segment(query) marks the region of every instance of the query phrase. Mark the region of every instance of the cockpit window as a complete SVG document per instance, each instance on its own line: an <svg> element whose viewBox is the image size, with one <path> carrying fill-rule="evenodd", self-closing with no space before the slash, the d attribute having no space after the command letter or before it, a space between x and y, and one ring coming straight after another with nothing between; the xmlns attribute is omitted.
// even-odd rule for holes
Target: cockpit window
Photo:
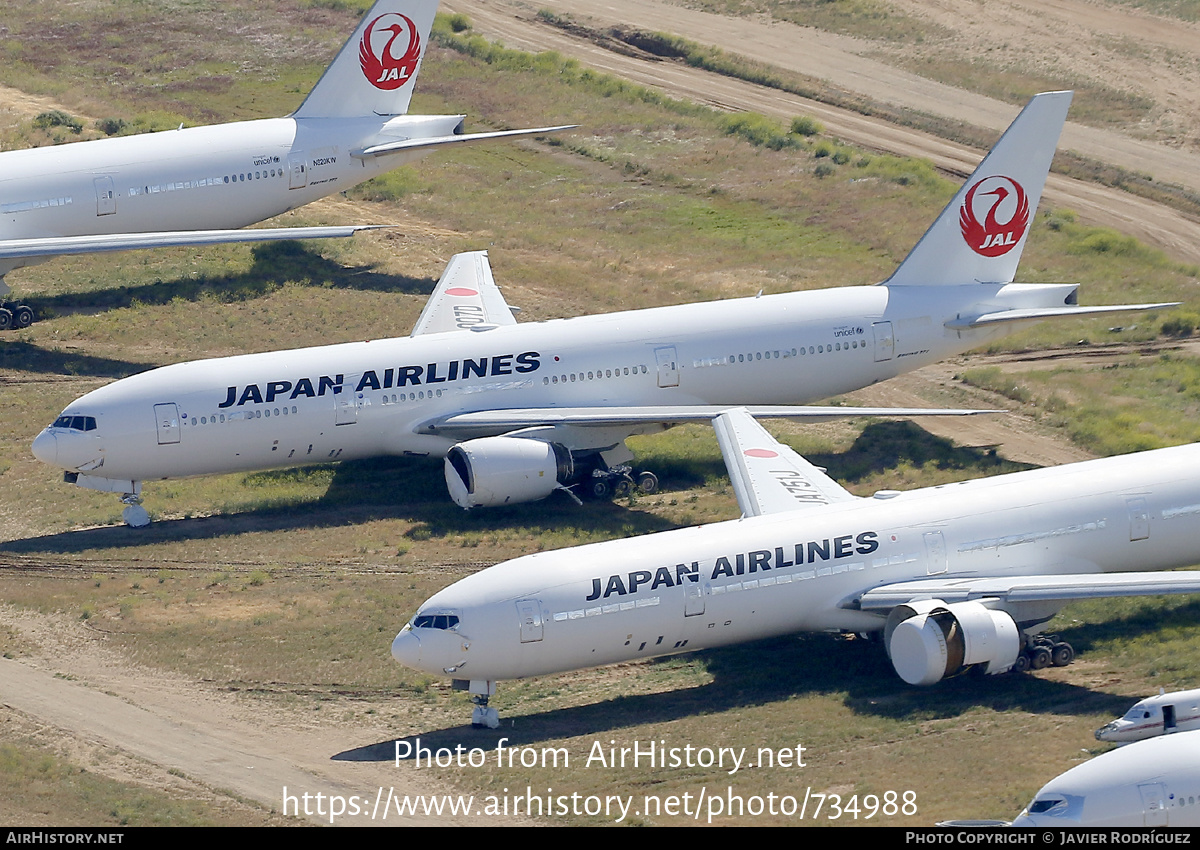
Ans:
<svg viewBox="0 0 1200 850"><path fill-rule="evenodd" d="M1036 800L1029 806L1029 814L1043 814L1049 812L1057 807L1065 806L1066 802L1063 798L1048 798L1040 800Z"/></svg>
<svg viewBox="0 0 1200 850"><path fill-rule="evenodd" d="M418 615L413 622L413 628L426 628L442 630L449 630L457 628L459 621L459 616L451 614L427 614L425 615Z"/></svg>
<svg viewBox="0 0 1200 850"><path fill-rule="evenodd" d="M89 416L72 416L64 415L57 418L50 427L70 429L80 431L90 431L95 430L97 426L95 417Z"/></svg>

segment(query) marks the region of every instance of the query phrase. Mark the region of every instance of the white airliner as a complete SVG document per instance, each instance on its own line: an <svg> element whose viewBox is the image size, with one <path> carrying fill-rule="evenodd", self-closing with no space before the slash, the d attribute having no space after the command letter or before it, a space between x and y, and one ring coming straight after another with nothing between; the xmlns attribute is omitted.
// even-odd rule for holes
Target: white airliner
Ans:
<svg viewBox="0 0 1200 850"><path fill-rule="evenodd" d="M395 660L422 671L450 676L476 697L474 723L492 725L499 720L486 703L497 682L715 647L803 631L880 633L895 670L910 685L927 685L974 667L990 674L1071 663L1073 647L1038 632L1065 603L1080 598L1200 592L1200 571L1160 572L1200 562L1200 537L1194 531L1200 511L1200 444L905 492L881 491L872 498L857 498L761 428L743 408L717 415L714 424L743 519L530 555L487 568L455 583L427 600L391 644Z"/></svg>
<svg viewBox="0 0 1200 850"><path fill-rule="evenodd" d="M1065 92L1037 95L885 284L783 294L518 325L493 280L486 253L459 254L449 264L410 337L206 360L172 365L114 382L74 401L32 443L36 458L65 470L68 482L124 496L130 525L150 521L138 503L143 481L390 455L443 455L450 494L463 508L538 500L569 484L598 492L634 485L625 438L687 421L708 421L724 407L755 404L754 415L816 417L873 412L848 408L790 408L876 383L1005 335L1035 319L1167 306L1163 304L1079 307L1075 285L1011 283L1072 95ZM648 491L657 486L653 474L641 473L635 483Z"/></svg>
<svg viewBox="0 0 1200 850"><path fill-rule="evenodd" d="M1200 827L1200 731L1192 731L1142 741L1105 753L1071 769L1046 784L1011 825L1017 827Z"/></svg>
<svg viewBox="0 0 1200 850"><path fill-rule="evenodd" d="M1167 693L1161 689L1159 694L1140 701L1130 708L1124 716L1107 724L1095 731L1096 740L1119 743L1127 743L1161 735L1187 731L1200 730L1200 689Z"/></svg>
<svg viewBox="0 0 1200 850"><path fill-rule="evenodd" d="M280 228L248 231L233 230L292 210L408 163L441 146L553 132L567 127L464 134L462 115L406 115L437 7L437 0L381 0L374 5L297 111L288 117L200 127L0 153L0 297L11 292L2 276L14 269L61 255L157 247L351 235L357 227ZM8 302L0 307L0 329L28 326L35 318L29 306Z"/></svg>

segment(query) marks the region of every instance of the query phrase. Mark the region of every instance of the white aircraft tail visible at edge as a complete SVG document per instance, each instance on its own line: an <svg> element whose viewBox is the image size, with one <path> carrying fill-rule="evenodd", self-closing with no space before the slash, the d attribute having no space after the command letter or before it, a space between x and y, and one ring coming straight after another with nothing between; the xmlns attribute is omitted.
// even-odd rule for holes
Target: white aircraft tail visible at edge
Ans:
<svg viewBox="0 0 1200 850"><path fill-rule="evenodd" d="M441 146L552 132L566 127L464 134L462 115L407 115L409 103L437 7L437 0L381 0L373 6L300 107L286 118L239 122L0 153L0 297L10 292L2 277L11 270L61 255L173 246L351 235L357 227L320 227L235 230L313 202L412 161ZM35 319L29 306L7 301L0 308L0 329L28 326Z"/></svg>
<svg viewBox="0 0 1200 850"><path fill-rule="evenodd" d="M393 640L392 655L405 666L454 679L477 702L472 722L495 727L499 716L487 704L498 682L700 650L798 632L878 633L897 674L911 685L928 685L972 668L991 674L1070 664L1075 654L1069 643L1039 633L1047 621L1069 601L1086 598L1200 592L1200 571L1163 572L1200 562L1200 539L1193 528L1200 505L1200 444L903 492L882 491L871 498L856 497L769 434L742 408L718 414L714 423L743 519L523 556L470 575L429 598Z"/></svg>
<svg viewBox="0 0 1200 850"><path fill-rule="evenodd" d="M117 381L77 399L33 441L34 456L65 471L69 483L123 495L130 525L150 521L139 502L143 481L390 455L443 456L450 495L465 508L543 499L557 489L577 486L594 496L636 485L651 491L657 484L651 472L633 474L625 438L683 422L706 422L728 406L751 405L756 416L876 415L906 411L796 407L876 383L998 338L1037 319L1169 306L1164 304L1078 307L1075 285L1012 283L1072 95L1062 91L1035 96L889 280L884 283L518 324L494 281L485 252L454 256L409 337L179 363Z"/></svg>

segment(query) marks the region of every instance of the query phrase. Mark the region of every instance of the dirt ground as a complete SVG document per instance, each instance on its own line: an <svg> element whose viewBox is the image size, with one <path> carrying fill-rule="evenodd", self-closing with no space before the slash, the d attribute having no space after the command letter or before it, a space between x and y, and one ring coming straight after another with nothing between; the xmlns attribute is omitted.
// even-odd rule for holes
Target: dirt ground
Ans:
<svg viewBox="0 0 1200 850"><path fill-rule="evenodd" d="M670 93L721 108L751 110L789 120L800 113L817 117L832 135L864 148L931 159L939 168L966 177L983 152L811 100L676 63L618 54L537 20L537 10L546 9L603 27L621 25L668 32L827 81L842 89L921 112L1000 131L1017 115L1017 107L908 73L892 63L921 54L922 46L892 47L762 18L732 18L700 12L659 0L549 0L535 4L514 0L447 0L443 10L468 14L476 31L518 49L559 51L594 67ZM906 0L891 5L953 31L948 50L966 60L1000 44L1015 55L1014 62L1052 61L1055 76L1126 88L1155 102L1151 123L1119 132L1067 123L1060 147L1200 192L1200 118L1195 107L1200 98L1200 26L1154 17L1134 9L1075 0L1063 0L1048 5L1016 2L989 3L982 21L979 4L965 0L929 3ZM1169 208L1114 189L1051 175L1045 191L1045 204L1074 209L1086 223L1113 227L1158 247L1182 262L1200 263L1200 222Z"/></svg>
<svg viewBox="0 0 1200 850"><path fill-rule="evenodd" d="M313 722L301 709L268 708L243 696L219 692L208 684L152 670L109 648L102 633L59 615L39 615L0 605L0 627L12 630L36 650L19 661L0 659L0 718L8 729L54 741L58 750L99 772L153 786L179 786L195 797L225 789L270 808L279 808L282 786L361 795L378 786L400 793L437 793L429 782L409 783L387 762L339 760L351 736L364 748L391 740L386 728L333 729ZM672 63L652 62L612 53L535 20L539 8L675 33L734 52L762 58L882 100L1000 130L1015 116L1015 107L923 79L895 67L896 53L878 45L758 18L734 19L705 14L656 0L538 0L446 0L442 11L467 13L478 32L522 49L555 49L603 70L718 106L780 115L813 114L835 135L868 148L929 157L948 171L967 174L981 152L802 99ZM1152 98L1156 106L1146 124L1120 132L1068 125L1062 144L1096 158L1200 190L1200 30L1193 24L1153 17L1133 9L1077 0L997 0L984 6L973 0L889 0L895 7L952 31L963 57L998 46L1016 59L1045 63L1083 79L1099 79ZM1200 263L1200 224L1174 210L1103 187L1053 176L1046 192L1049 204L1074 208L1085 220L1131 233L1183 260ZM1087 457L1014 411L985 419L922 422L930 431L968 445L996 445L1010 459L1053 465ZM944 403L955 364L934 367L856 394L863 403L883 405L935 405ZM42 99L17 98L0 91L12 114L26 115L52 106ZM987 408L996 400L979 396L974 403Z"/></svg>

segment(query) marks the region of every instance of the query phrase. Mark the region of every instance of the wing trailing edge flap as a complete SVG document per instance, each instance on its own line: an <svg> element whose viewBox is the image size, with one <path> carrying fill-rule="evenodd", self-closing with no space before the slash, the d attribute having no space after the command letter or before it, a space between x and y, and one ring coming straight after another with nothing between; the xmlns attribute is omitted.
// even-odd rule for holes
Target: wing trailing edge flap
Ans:
<svg viewBox="0 0 1200 850"><path fill-rule="evenodd" d="M418 428L419 432L453 436L459 433L498 432L548 425L571 425L591 427L632 426L655 424L666 426L689 423L708 423L731 408L723 405L665 405L632 407L522 408L477 411L455 414L427 422ZM844 407L838 406L749 406L742 408L753 418L783 418L820 421L846 417L873 417L962 416L1003 412L996 410Z"/></svg>
<svg viewBox="0 0 1200 850"><path fill-rule="evenodd" d="M481 331L500 326L517 324L511 307L507 304L494 280L486 250L456 254L451 258L413 329L411 336L472 330Z"/></svg>
<svg viewBox="0 0 1200 850"><path fill-rule="evenodd" d="M331 226L222 230L170 231L70 237L49 237L9 240L0 240L0 259L20 259L109 252L154 248L283 240L349 237L362 230L377 229L388 225L356 225L352 226Z"/></svg>
<svg viewBox="0 0 1200 850"><path fill-rule="evenodd" d="M1008 603L1047 602L1065 602L1080 599L1194 593L1200 593L1200 571L1185 570L1181 571L1135 572L1108 574L1074 574L921 580L883 585L868 591L859 598L856 606L864 610L888 610L902 604L921 599L939 599L948 603L987 599L995 599Z"/></svg>
<svg viewBox="0 0 1200 850"><path fill-rule="evenodd" d="M723 412L713 420L713 425L743 516L747 517L819 507L840 502L855 501L856 497L789 447L778 442L743 408Z"/></svg>
<svg viewBox="0 0 1200 850"><path fill-rule="evenodd" d="M351 156L362 159L423 150L450 145L462 145L508 138L543 135L577 128L580 125L560 125L549 127L528 129L495 131L466 134L460 134L423 138L403 139L370 146L359 151L352 151Z"/></svg>

